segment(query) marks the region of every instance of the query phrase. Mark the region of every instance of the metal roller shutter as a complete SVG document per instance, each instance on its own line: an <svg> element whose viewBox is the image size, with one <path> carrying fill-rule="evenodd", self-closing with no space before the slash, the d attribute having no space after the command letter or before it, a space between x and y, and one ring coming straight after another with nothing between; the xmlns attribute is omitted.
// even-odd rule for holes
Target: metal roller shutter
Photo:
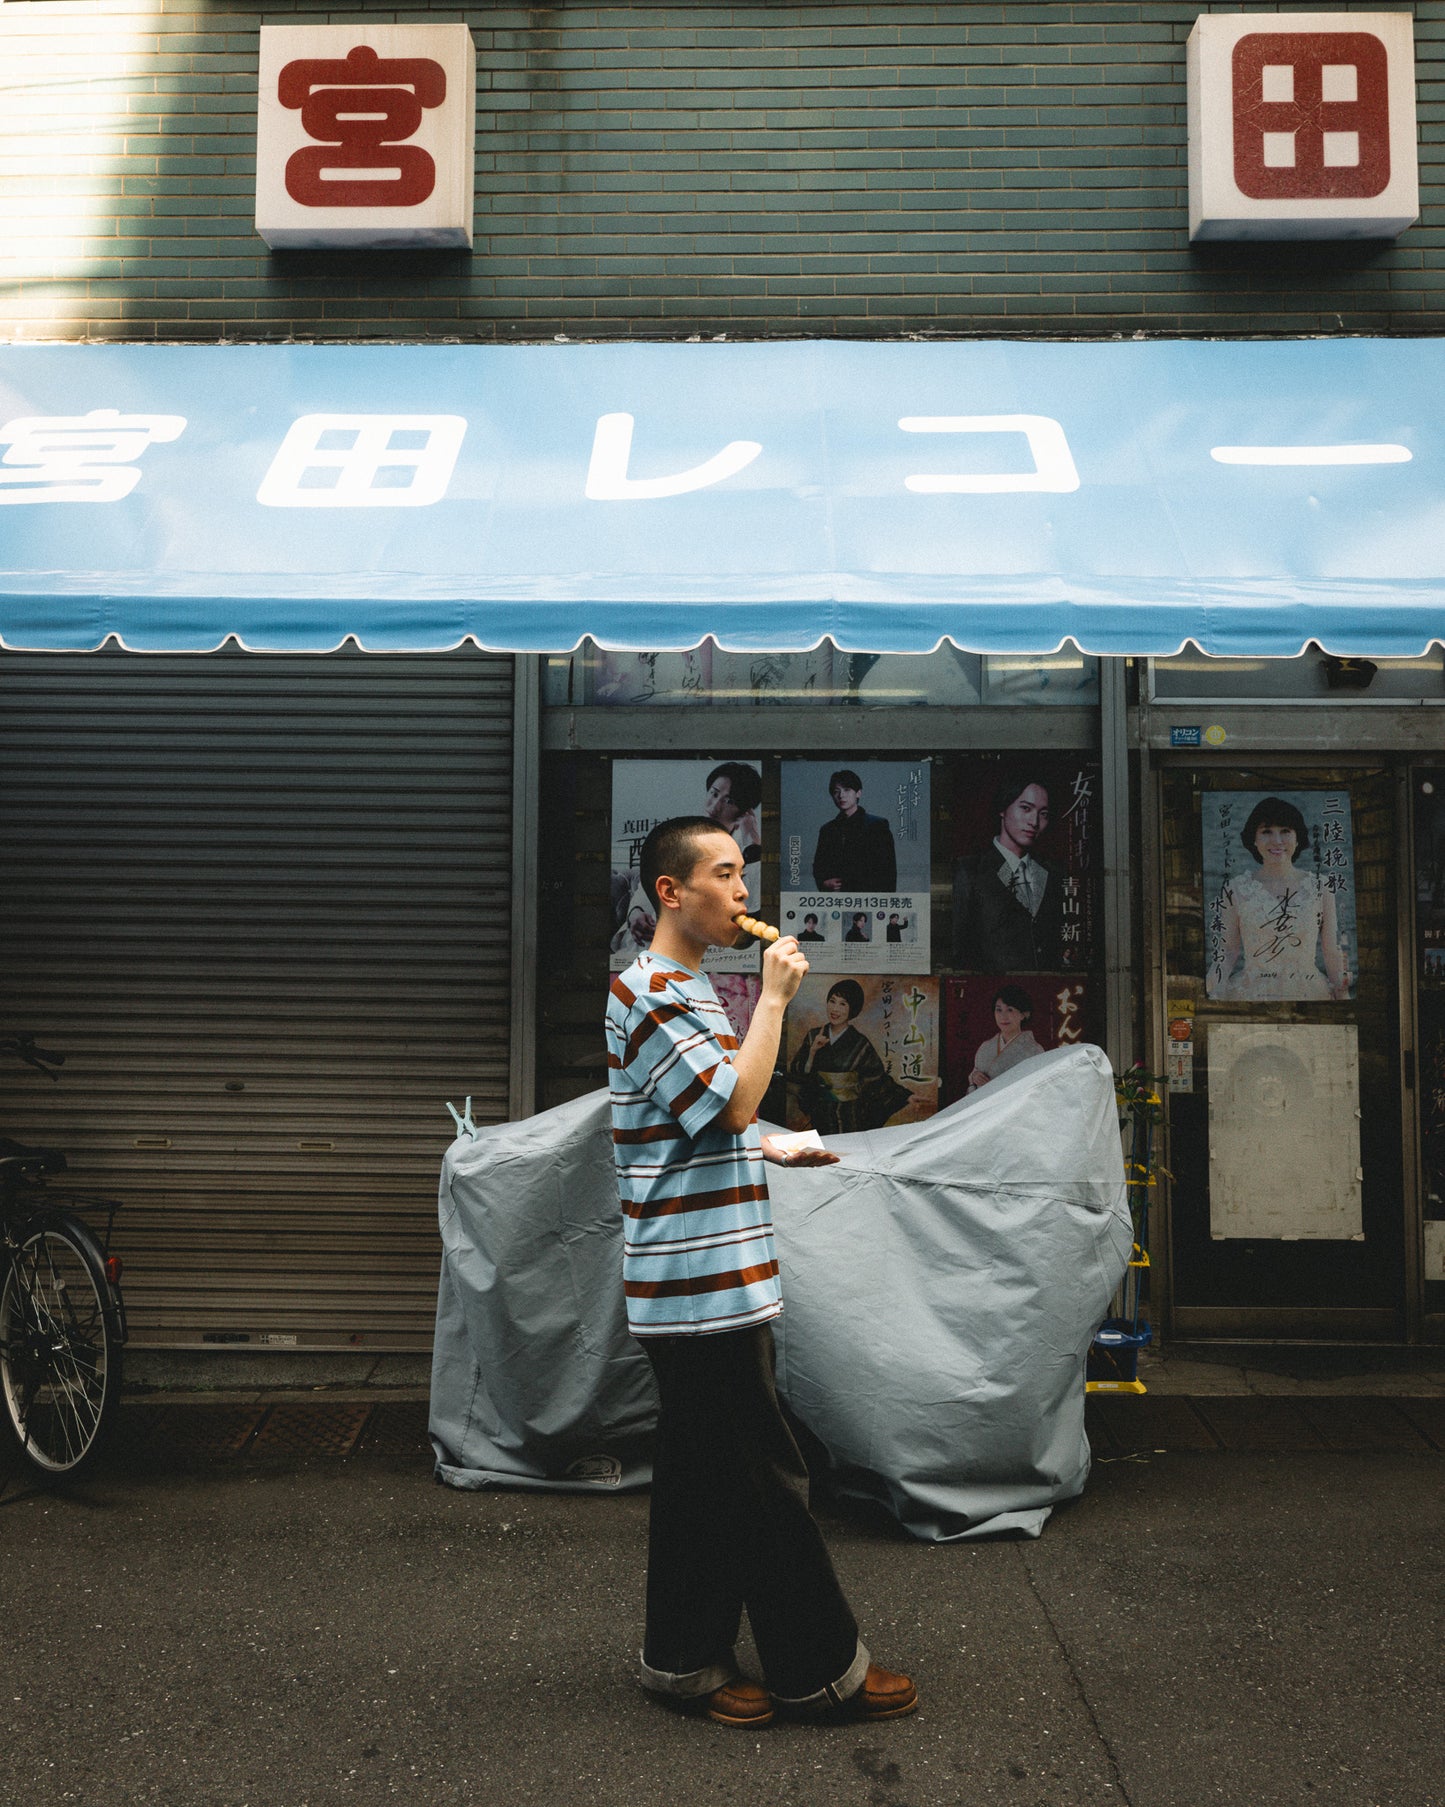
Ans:
<svg viewBox="0 0 1445 1807"><path fill-rule="evenodd" d="M0 655L0 1022L68 1055L58 1085L17 1066L0 1071L0 1131L65 1149L75 1181L126 1200L117 1228L134 1343L178 1349L230 1342L323 1348L419 1349L430 1346L438 1266L435 1202L438 1161L453 1132L443 1104L471 1093L478 1122L506 1116L508 1095L513 661L474 651L427 657L142 656L109 651L75 656Z"/></svg>

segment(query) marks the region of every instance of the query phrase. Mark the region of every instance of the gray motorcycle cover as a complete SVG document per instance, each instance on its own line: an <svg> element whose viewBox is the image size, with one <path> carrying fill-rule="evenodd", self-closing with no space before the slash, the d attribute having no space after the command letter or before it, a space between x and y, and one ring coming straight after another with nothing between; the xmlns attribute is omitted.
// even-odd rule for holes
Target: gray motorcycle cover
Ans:
<svg viewBox="0 0 1445 1807"><path fill-rule="evenodd" d="M829 1139L841 1162L832 1168L768 1171L786 1310L777 1321L780 1393L828 1453L833 1491L884 1504L913 1535L938 1542L1010 1531L1037 1536L1054 1504L1082 1492L1089 1469L1083 1386L1086 1350L1124 1271L1133 1244L1111 1070L1101 1050L1084 1045L1034 1057L923 1123ZM439 1209L444 1250L433 1366L430 1427L439 1476L453 1485L589 1490L646 1484L655 1399L649 1366L627 1332L620 1280L621 1226L612 1167L608 1094L603 1090L533 1118L458 1138L443 1161Z"/></svg>

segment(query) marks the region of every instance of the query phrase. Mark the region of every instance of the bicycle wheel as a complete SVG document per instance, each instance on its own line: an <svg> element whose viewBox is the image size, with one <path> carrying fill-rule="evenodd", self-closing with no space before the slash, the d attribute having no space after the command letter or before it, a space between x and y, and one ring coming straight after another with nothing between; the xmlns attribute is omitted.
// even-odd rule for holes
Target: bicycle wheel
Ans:
<svg viewBox="0 0 1445 1807"><path fill-rule="evenodd" d="M29 1462L47 1476L72 1477L97 1455L120 1391L120 1347L101 1255L88 1230L74 1218L52 1212L30 1222L20 1234L18 1250L0 1281L0 1402Z"/></svg>

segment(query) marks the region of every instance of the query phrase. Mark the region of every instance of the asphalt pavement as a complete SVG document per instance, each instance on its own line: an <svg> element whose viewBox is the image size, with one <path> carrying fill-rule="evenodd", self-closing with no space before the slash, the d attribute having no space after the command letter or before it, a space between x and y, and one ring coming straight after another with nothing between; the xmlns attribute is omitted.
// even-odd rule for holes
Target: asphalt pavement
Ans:
<svg viewBox="0 0 1445 1807"><path fill-rule="evenodd" d="M872 1652L917 1679L923 1704L916 1718L873 1727L774 1726L751 1735L679 1717L645 1697L633 1682L645 1559L646 1497L453 1492L432 1482L420 1399L267 1398L129 1404L113 1457L95 1479L52 1493L0 1462L0 1621L7 1658L0 1694L0 1804L191 1807L329 1807L329 1803L587 1803L594 1807L711 1803L860 1807L1105 1807L1445 1807L1445 1717L1441 1658L1445 1605L1445 1433L1437 1395L1382 1399L1153 1397L1091 1404L1097 1463L1084 1499L1056 1513L1040 1539L941 1547L914 1543L880 1520L825 1509L820 1515Z"/></svg>

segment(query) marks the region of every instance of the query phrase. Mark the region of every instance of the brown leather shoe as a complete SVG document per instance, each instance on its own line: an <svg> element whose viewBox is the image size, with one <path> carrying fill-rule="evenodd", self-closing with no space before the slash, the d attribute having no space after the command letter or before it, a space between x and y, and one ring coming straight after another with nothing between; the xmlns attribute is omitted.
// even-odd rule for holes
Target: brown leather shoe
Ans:
<svg viewBox="0 0 1445 1807"><path fill-rule="evenodd" d="M905 1716L917 1710L918 1700L916 1687L907 1676L889 1671L876 1664L870 1662L863 1684L855 1693L842 1702L838 1710L841 1716L852 1721L876 1721Z"/></svg>
<svg viewBox="0 0 1445 1807"><path fill-rule="evenodd" d="M761 1686L740 1677L704 1696L706 1716L719 1724L741 1727L762 1727L771 1722L775 1714L771 1698Z"/></svg>

